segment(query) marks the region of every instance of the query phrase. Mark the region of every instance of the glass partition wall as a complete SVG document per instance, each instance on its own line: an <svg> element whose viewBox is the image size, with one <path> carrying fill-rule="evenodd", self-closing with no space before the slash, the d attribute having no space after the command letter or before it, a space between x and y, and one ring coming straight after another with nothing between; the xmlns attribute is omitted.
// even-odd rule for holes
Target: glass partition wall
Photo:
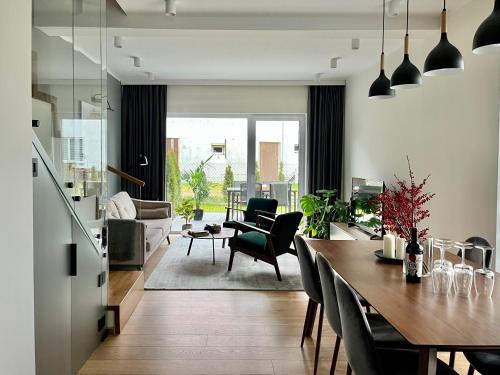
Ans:
<svg viewBox="0 0 500 375"><path fill-rule="evenodd" d="M219 223L225 220L227 212L226 207L244 209L250 197L275 198L279 203L278 212L287 212L299 209L299 197L304 193L305 169L305 115L285 114L276 115L222 114L171 114L167 116L167 199L174 203L174 207L178 207L183 200L192 199L192 204L203 211L201 217L198 210L194 223L194 227L200 227L207 223ZM198 168L202 169L205 181L201 183L203 194L194 193L200 190L199 183L191 178ZM178 216L173 222L173 231L180 231L185 222ZM232 210L230 216L234 218L239 216Z"/></svg>
<svg viewBox="0 0 500 375"><path fill-rule="evenodd" d="M106 113L107 109L106 90L106 0L33 0L32 57L32 97L33 119L38 121L38 126L34 130L47 155L51 158L60 178L66 185L69 194L74 197L73 204L81 219L91 228L101 226L103 217L102 201L106 194Z"/></svg>

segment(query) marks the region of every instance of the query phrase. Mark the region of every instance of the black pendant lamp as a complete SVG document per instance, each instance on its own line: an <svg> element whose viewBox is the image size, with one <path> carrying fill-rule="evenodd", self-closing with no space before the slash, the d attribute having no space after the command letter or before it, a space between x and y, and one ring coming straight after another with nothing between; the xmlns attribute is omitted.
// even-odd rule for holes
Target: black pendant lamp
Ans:
<svg viewBox="0 0 500 375"><path fill-rule="evenodd" d="M382 50L380 60L380 74L378 78L373 82L369 90L369 98L374 99L389 99L395 97L395 90L390 87L391 85L390 80L386 77L384 69L384 54L385 32L385 0L383 0L383 11L382 34Z"/></svg>
<svg viewBox="0 0 500 375"><path fill-rule="evenodd" d="M396 89L403 89L416 88L422 85L422 77L417 67L411 63L409 56L409 0L407 0L407 10L406 31L404 49L404 57L403 61L400 66L396 69L391 78L391 88Z"/></svg>
<svg viewBox="0 0 500 375"><path fill-rule="evenodd" d="M473 53L480 55L496 55L500 54L500 0L495 0L495 3L493 11L489 17L480 25L474 37L473 44Z"/></svg>
<svg viewBox="0 0 500 375"><path fill-rule="evenodd" d="M464 60L459 50L448 41L447 32L447 19L446 0L444 0L444 5L441 18L441 38L438 44L429 54L424 65L424 75L429 76L447 75L460 72L464 70Z"/></svg>

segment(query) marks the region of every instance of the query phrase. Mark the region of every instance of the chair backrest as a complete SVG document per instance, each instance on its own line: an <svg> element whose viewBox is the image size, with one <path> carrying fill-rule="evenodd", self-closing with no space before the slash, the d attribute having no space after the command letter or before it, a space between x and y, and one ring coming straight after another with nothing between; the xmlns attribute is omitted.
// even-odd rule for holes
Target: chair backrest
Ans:
<svg viewBox="0 0 500 375"><path fill-rule="evenodd" d="M294 242L298 257L301 275L302 283L304 290L309 297L309 298L318 303L323 303L323 300L319 273L313 257L305 241L302 236L295 235Z"/></svg>
<svg viewBox="0 0 500 375"><path fill-rule="evenodd" d="M247 208L244 214L244 220L248 222L256 222L257 216L256 210L264 211L274 213L276 213L277 208L278 204L278 201L274 199L258 198L250 198L248 201Z"/></svg>
<svg viewBox="0 0 500 375"><path fill-rule="evenodd" d="M346 351L348 361L352 369L353 373L361 375L380 375L381 373L378 363L371 331L360 303L356 295L349 285L337 274L334 282L338 300L343 333L344 346Z"/></svg>
<svg viewBox="0 0 500 375"><path fill-rule="evenodd" d="M273 242L276 251L282 250L289 249L298 228L303 215L301 212L291 212L283 214L277 216L270 230L270 233L276 236L275 240Z"/></svg>
<svg viewBox="0 0 500 375"><path fill-rule="evenodd" d="M465 257L466 259L482 266L482 250L475 248L471 249L465 249ZM476 245L483 246L491 246L489 242L485 239L477 236L473 236L464 241L470 243L476 246ZM489 268L491 267L492 250L486 251L486 267ZM462 256L460 249L457 256Z"/></svg>
<svg viewBox="0 0 500 375"><path fill-rule="evenodd" d="M273 182L271 183L270 184L270 197L277 200L280 206L284 205L288 206L289 202L289 192L290 184L287 182Z"/></svg>
<svg viewBox="0 0 500 375"><path fill-rule="evenodd" d="M335 279L335 271L334 271L325 257L318 252L316 255L317 268L318 267L325 311L328 322L337 335L337 336L342 337L342 328L337 297L334 281Z"/></svg>

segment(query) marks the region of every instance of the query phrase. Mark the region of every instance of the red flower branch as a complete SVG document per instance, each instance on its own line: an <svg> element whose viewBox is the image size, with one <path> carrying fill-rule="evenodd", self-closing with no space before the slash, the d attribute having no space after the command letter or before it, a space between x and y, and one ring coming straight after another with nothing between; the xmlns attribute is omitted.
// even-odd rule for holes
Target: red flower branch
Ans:
<svg viewBox="0 0 500 375"><path fill-rule="evenodd" d="M389 231L394 232L409 241L411 240L411 229L417 226L422 221L430 216L429 211L423 207L436 195L429 193L422 192L429 178L429 174L418 186L415 182L415 177L411 167L409 158L407 157L410 181L410 185L405 181L401 180L396 176L396 183L373 199L379 201L379 211L376 213L382 217L384 228ZM428 235L429 228L427 227L419 230L419 238L424 239Z"/></svg>

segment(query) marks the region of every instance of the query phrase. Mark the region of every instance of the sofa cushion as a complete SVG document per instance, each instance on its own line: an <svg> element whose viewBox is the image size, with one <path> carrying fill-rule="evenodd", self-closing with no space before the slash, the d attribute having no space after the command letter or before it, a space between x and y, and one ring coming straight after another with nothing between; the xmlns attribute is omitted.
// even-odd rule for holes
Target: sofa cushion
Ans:
<svg viewBox="0 0 500 375"><path fill-rule="evenodd" d="M151 250L155 250L163 237L162 232L162 230L158 228L147 228L146 231L146 252L151 252Z"/></svg>
<svg viewBox="0 0 500 375"><path fill-rule="evenodd" d="M138 222L145 224L148 229L160 229L163 237L170 233L171 226L172 224L172 220L171 218L168 218L164 219L138 220Z"/></svg>
<svg viewBox="0 0 500 375"><path fill-rule="evenodd" d="M106 204L106 218L109 219L120 219L120 215L117 208L115 204L112 200L108 200Z"/></svg>
<svg viewBox="0 0 500 375"><path fill-rule="evenodd" d="M162 208L148 209L140 208L137 212L137 219L164 219L169 217L169 211L167 207Z"/></svg>
<svg viewBox="0 0 500 375"><path fill-rule="evenodd" d="M136 208L127 192L120 192L117 194L110 198L115 204L119 213L121 219L135 219L137 214Z"/></svg>

